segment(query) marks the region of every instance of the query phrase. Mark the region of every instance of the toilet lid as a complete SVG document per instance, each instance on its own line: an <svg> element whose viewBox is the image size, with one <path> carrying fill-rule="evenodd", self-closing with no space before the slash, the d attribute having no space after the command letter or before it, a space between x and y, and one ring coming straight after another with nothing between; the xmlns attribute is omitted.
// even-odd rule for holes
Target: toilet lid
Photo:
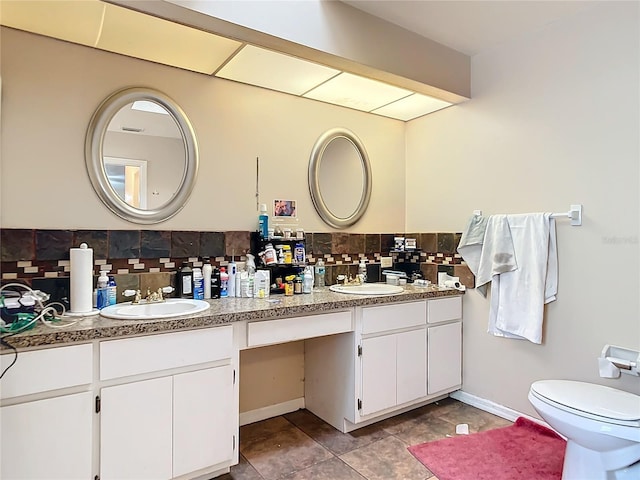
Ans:
<svg viewBox="0 0 640 480"><path fill-rule="evenodd" d="M622 421L640 421L640 396L601 385L575 381L561 380L544 380L535 382L531 386L532 391L543 397L573 410L577 410L608 419Z"/></svg>

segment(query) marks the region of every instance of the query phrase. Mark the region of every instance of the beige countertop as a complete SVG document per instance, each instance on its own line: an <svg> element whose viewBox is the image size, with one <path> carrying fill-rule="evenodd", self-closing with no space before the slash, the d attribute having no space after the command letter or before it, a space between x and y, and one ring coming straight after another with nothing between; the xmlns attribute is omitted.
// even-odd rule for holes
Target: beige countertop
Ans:
<svg viewBox="0 0 640 480"><path fill-rule="evenodd" d="M356 295L331 292L328 287L314 288L313 293L290 296L276 295L266 299L238 298L228 298L209 300L210 309L199 314L166 319L148 320L118 320L106 318L98 315L81 318L74 324L64 328L55 328L40 323L32 329L18 334L4 337L6 342L19 349L43 347L61 344L78 343L112 338L209 327L241 321L254 321L313 314L359 306L383 304L433 298L462 295L458 290L433 287L415 287L409 284L402 293L391 295ZM9 351L3 344L0 351ZM63 325L66 320L62 320L59 325Z"/></svg>

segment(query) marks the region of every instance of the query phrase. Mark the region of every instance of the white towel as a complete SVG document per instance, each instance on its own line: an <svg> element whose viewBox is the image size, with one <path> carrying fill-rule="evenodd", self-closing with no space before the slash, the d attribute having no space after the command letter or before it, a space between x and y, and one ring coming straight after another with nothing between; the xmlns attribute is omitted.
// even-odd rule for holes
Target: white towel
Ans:
<svg viewBox="0 0 640 480"><path fill-rule="evenodd" d="M510 228L506 215L493 215L489 217L474 216L470 219L463 233L457 249L474 275L477 289L482 295L486 296L487 284L491 282L495 275L516 270L517 264Z"/></svg>
<svg viewBox="0 0 640 480"><path fill-rule="evenodd" d="M558 270L555 228L555 220L551 218L549 213L537 213L533 214L506 215L508 221L518 266L516 270L501 273L493 276L491 287L491 301L488 333L503 337L525 339L537 344L541 344L544 305L556 299Z"/></svg>

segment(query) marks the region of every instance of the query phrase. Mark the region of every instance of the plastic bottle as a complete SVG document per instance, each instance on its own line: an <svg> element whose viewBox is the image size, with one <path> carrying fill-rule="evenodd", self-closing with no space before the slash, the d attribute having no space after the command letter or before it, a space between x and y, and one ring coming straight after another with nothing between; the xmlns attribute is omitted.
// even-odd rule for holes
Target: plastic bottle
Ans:
<svg viewBox="0 0 640 480"><path fill-rule="evenodd" d="M204 299L212 299L211 285L212 279L212 274L213 268L210 262L210 257L203 257L204 263L202 268L203 276L203 283Z"/></svg>
<svg viewBox="0 0 640 480"><path fill-rule="evenodd" d="M367 280L367 269L366 265L362 259L359 264L358 271L358 275L360 279L361 283L365 283Z"/></svg>
<svg viewBox="0 0 640 480"><path fill-rule="evenodd" d="M117 302L117 287L116 282L114 276L110 275L109 277L108 275L108 295L109 305L115 305Z"/></svg>
<svg viewBox="0 0 640 480"><path fill-rule="evenodd" d="M262 239L268 239L269 235L268 234L268 224L267 205L265 204L260 204L260 213L258 219L258 230L260 235Z"/></svg>
<svg viewBox="0 0 640 480"><path fill-rule="evenodd" d="M202 272L200 268L193 268L193 298L202 300L204 297L204 285L203 287L204 280Z"/></svg>
<svg viewBox="0 0 640 480"><path fill-rule="evenodd" d="M306 259L305 246L303 242L298 242L295 244L294 251L294 262L299 265L306 263Z"/></svg>
<svg viewBox="0 0 640 480"><path fill-rule="evenodd" d="M109 306L108 289L108 285L109 279L106 271L100 271L100 275L97 281L97 308L101 309Z"/></svg>
<svg viewBox="0 0 640 480"><path fill-rule="evenodd" d="M193 270L189 267L188 262L184 261L181 268L177 274L177 284L178 296L181 298L193 298Z"/></svg>
<svg viewBox="0 0 640 480"><path fill-rule="evenodd" d="M211 298L216 299L220 298L220 270L214 267L212 268L211 283Z"/></svg>
<svg viewBox="0 0 640 480"><path fill-rule="evenodd" d="M325 287L325 266L323 258L319 258L315 266L315 287Z"/></svg>
<svg viewBox="0 0 640 480"><path fill-rule="evenodd" d="M227 292L229 297L236 297L236 286L237 266L232 256L232 261L228 265L227 269L228 277Z"/></svg>
<svg viewBox="0 0 640 480"><path fill-rule="evenodd" d="M220 272L220 296L221 298L226 297L228 297L228 288L229 276L227 272L225 267L221 267Z"/></svg>
<svg viewBox="0 0 640 480"><path fill-rule="evenodd" d="M311 267L310 266L306 266L304 271L303 282L303 293L307 294L312 292L313 285L314 281L314 274Z"/></svg>

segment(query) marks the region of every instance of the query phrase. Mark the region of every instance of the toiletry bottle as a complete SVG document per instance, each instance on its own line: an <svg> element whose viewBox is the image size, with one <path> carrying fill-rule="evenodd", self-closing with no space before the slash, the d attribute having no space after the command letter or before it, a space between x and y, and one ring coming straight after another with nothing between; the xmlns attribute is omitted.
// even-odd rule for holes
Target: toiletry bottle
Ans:
<svg viewBox="0 0 640 480"><path fill-rule="evenodd" d="M177 274L177 284L178 296L181 298L193 298L193 270L189 267L188 262L184 261L181 268Z"/></svg>
<svg viewBox="0 0 640 480"><path fill-rule="evenodd" d="M303 242L298 242L295 244L294 251L294 262L299 265L301 265L305 263L306 259L305 247Z"/></svg>
<svg viewBox="0 0 640 480"><path fill-rule="evenodd" d="M359 264L358 273L358 275L361 283L365 283L367 280L367 269L366 264L365 264L363 259L362 258Z"/></svg>
<svg viewBox="0 0 640 480"><path fill-rule="evenodd" d="M232 261L228 263L227 271L228 277L227 292L229 297L236 297L236 283L237 269L237 265L233 259L232 255Z"/></svg>
<svg viewBox="0 0 640 480"><path fill-rule="evenodd" d="M212 268L211 283L211 298L216 299L220 298L220 270L215 267Z"/></svg>
<svg viewBox="0 0 640 480"><path fill-rule="evenodd" d="M225 267L221 267L220 272L220 297L223 298L228 296L228 288L229 276L227 272Z"/></svg>
<svg viewBox="0 0 640 480"><path fill-rule="evenodd" d="M212 277L212 266L210 262L210 257L203 257L204 263L202 268L203 276L203 281L204 299L211 299L212 297L211 287Z"/></svg>
<svg viewBox="0 0 640 480"><path fill-rule="evenodd" d="M202 272L200 268L193 268L193 298L201 300L204 298L204 284L203 286L204 281Z"/></svg>
<svg viewBox="0 0 640 480"><path fill-rule="evenodd" d="M100 271L100 275L97 281L97 308L100 309L107 307L109 304L108 285L109 279L106 271Z"/></svg>
<svg viewBox="0 0 640 480"><path fill-rule="evenodd" d="M260 204L260 213L258 219L258 229L261 239L268 239L268 221L267 208L266 204Z"/></svg>
<svg viewBox="0 0 640 480"><path fill-rule="evenodd" d="M303 293L307 294L312 292L313 285L314 281L314 274L312 270L311 266L306 266L304 271L303 282Z"/></svg>
<svg viewBox="0 0 640 480"><path fill-rule="evenodd" d="M315 267L315 287L325 287L325 265L322 257L317 260Z"/></svg>
<svg viewBox="0 0 640 480"><path fill-rule="evenodd" d="M302 294L303 292L303 277L302 272L298 272L294 280L294 294Z"/></svg>
<svg viewBox="0 0 640 480"><path fill-rule="evenodd" d="M108 293L109 305L115 305L117 302L117 287L116 282L114 276L111 275L107 277L109 278L108 285Z"/></svg>

